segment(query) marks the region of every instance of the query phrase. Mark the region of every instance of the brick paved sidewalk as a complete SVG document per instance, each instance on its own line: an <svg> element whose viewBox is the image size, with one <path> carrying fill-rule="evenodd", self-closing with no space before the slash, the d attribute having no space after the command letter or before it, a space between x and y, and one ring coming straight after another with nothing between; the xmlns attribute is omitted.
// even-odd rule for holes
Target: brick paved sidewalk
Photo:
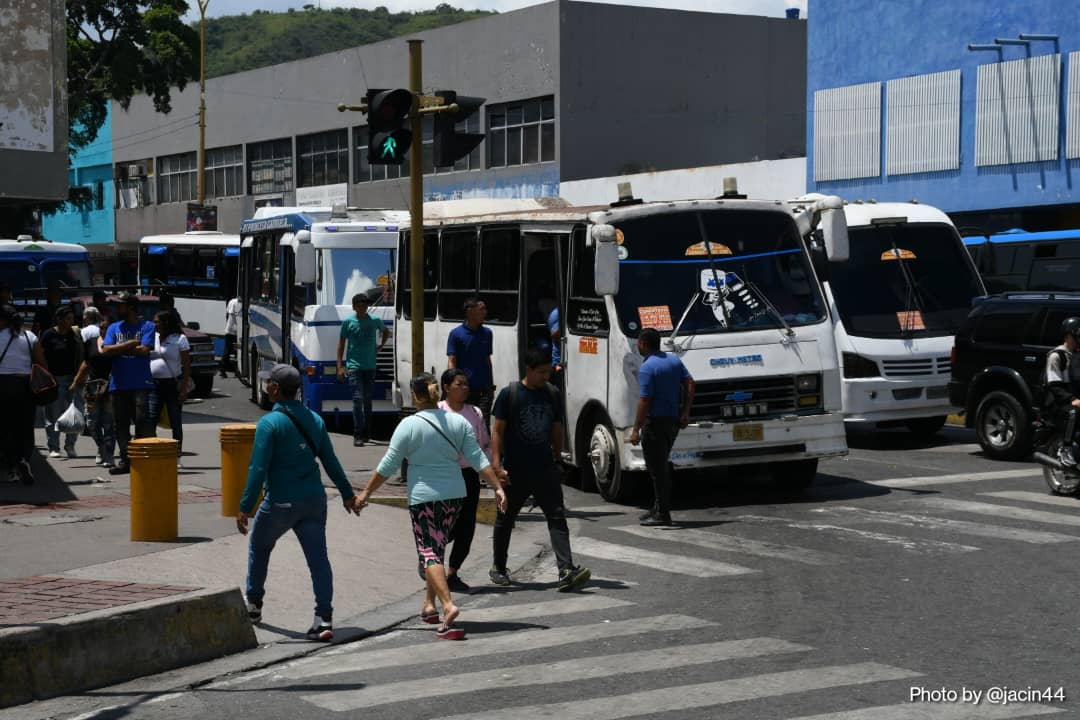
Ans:
<svg viewBox="0 0 1080 720"><path fill-rule="evenodd" d="M4 581L0 581L0 627L24 625L94 611L108 609L138 602L187 593L202 589L196 587L168 586L50 576L37 576Z"/></svg>

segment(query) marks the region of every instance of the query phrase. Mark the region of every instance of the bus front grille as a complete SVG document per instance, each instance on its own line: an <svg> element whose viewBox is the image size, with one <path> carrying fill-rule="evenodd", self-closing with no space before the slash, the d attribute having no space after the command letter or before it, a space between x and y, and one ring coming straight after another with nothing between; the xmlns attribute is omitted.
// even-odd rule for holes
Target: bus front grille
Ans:
<svg viewBox="0 0 1080 720"><path fill-rule="evenodd" d="M732 380L712 380L697 382L690 414L692 420L715 420L739 418L765 417L791 413L796 410L796 378L790 375Z"/></svg>

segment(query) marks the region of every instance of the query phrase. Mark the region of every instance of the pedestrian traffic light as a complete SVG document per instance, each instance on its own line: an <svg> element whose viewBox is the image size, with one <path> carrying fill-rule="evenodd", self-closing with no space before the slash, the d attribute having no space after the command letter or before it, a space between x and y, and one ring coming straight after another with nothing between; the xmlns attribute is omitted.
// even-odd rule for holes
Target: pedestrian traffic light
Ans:
<svg viewBox="0 0 1080 720"><path fill-rule="evenodd" d="M368 159L370 165L401 165L412 141L412 133L405 125L412 107L413 97L410 91L403 89L392 90L369 90L367 94L368 120Z"/></svg>
<svg viewBox="0 0 1080 720"><path fill-rule="evenodd" d="M486 136L482 133L459 133L456 125L473 115L484 103L486 98L458 96L455 91L439 91L435 94L443 98L443 105L457 104L458 108L457 112L440 112L435 117L434 144L435 166L440 167L452 166L458 160L466 156L482 142Z"/></svg>

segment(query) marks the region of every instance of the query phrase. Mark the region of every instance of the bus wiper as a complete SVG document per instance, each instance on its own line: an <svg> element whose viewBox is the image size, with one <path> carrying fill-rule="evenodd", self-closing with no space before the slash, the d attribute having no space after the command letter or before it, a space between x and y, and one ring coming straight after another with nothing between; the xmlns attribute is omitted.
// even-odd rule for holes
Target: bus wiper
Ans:
<svg viewBox="0 0 1080 720"><path fill-rule="evenodd" d="M911 309L913 302L920 315L925 315L923 300L917 285L904 258L895 241L895 233L889 232L889 238L894 256L900 268L907 287L904 312L905 320L902 331L910 335L913 329L909 320Z"/></svg>
<svg viewBox="0 0 1080 720"><path fill-rule="evenodd" d="M745 265L742 266L742 279L745 284L762 302L768 310L783 327L783 331L787 338L795 338L795 332L791 326L763 292L749 278L746 272Z"/></svg>
<svg viewBox="0 0 1080 720"><path fill-rule="evenodd" d="M669 337L669 340L673 346L680 329L687 317L690 311L701 295L701 291L696 291L686 306L678 322Z"/></svg>
<svg viewBox="0 0 1080 720"><path fill-rule="evenodd" d="M707 254L716 294L723 317L723 323L726 328L731 327L731 318L720 292L722 286L720 280L719 272L715 263L715 258L711 249L711 245L703 219L702 213L698 212L696 215L703 244Z"/></svg>

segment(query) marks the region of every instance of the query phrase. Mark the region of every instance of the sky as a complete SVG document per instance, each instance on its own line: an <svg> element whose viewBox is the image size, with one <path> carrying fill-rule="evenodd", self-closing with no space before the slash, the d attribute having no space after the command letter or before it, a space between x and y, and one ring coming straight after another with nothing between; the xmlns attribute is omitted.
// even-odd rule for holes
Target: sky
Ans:
<svg viewBox="0 0 1080 720"><path fill-rule="evenodd" d="M538 0L296 0L260 0L258 8L275 12L285 12L291 7L298 10L308 3L327 9L334 7L355 7L371 9L383 5L396 12L434 9L441 1L448 1L452 6L467 9L481 9L505 12L540 3ZM787 7L798 7L802 17L806 17L807 0L624 0L613 4L658 7L676 9L783 17ZM209 0L207 17L247 13L252 9L251 0ZM191 9L184 19L191 21L198 19L198 3L194 0L187 0Z"/></svg>

